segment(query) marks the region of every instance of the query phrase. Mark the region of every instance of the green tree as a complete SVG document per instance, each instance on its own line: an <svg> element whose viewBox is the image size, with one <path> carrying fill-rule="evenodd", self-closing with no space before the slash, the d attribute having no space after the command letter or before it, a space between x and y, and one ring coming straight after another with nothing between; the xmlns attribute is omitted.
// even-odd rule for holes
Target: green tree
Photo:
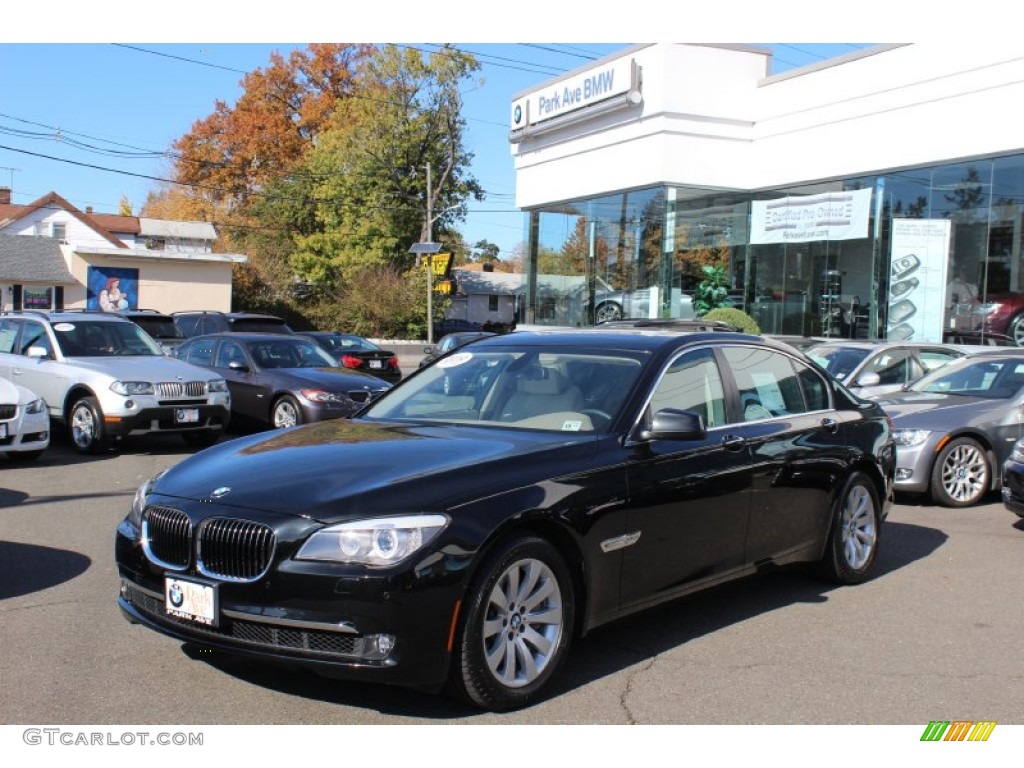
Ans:
<svg viewBox="0 0 1024 768"><path fill-rule="evenodd" d="M477 242L473 247L473 259L478 262L489 262L498 260L500 251L499 246L484 239Z"/></svg>

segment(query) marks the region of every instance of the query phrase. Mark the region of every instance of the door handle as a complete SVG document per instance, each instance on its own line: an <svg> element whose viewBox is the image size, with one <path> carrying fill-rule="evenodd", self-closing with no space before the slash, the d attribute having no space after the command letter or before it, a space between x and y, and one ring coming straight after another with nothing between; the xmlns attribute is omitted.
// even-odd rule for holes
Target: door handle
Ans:
<svg viewBox="0 0 1024 768"><path fill-rule="evenodd" d="M722 444L725 449L731 451L738 451L744 448L746 444L746 440L742 437L731 434L726 434L722 440Z"/></svg>
<svg viewBox="0 0 1024 768"><path fill-rule="evenodd" d="M821 423L825 430L831 434L837 433L839 428L839 424L837 420L829 418L824 418Z"/></svg>

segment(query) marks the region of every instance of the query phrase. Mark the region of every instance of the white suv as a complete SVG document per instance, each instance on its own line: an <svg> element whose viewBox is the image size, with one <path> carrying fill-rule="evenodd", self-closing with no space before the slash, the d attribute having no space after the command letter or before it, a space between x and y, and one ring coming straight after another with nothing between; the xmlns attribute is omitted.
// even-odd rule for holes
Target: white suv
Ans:
<svg viewBox="0 0 1024 768"><path fill-rule="evenodd" d="M82 453L96 453L131 435L165 432L178 432L189 445L202 447L216 443L229 421L230 397L225 380L206 369L166 356L159 345L135 324L119 316L105 313L60 311L48 313L25 311L0 315L0 376L33 391L45 401L50 417L64 423L75 449Z"/></svg>

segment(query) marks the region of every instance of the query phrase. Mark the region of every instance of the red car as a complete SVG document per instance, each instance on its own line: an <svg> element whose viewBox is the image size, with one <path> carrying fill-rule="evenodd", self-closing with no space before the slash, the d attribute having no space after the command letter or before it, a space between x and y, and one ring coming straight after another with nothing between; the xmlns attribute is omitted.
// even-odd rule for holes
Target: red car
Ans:
<svg viewBox="0 0 1024 768"><path fill-rule="evenodd" d="M973 312L983 317L983 329L985 334L1005 335L1011 339L1016 346L1024 346L1024 293L1009 293L1000 295L988 295L988 300L975 308Z"/></svg>
<svg viewBox="0 0 1024 768"><path fill-rule="evenodd" d="M397 356L394 352L382 349L370 341L360 336L331 331L312 331L298 334L311 338L326 351L338 360L340 366L372 375L395 384L402 379L402 374Z"/></svg>

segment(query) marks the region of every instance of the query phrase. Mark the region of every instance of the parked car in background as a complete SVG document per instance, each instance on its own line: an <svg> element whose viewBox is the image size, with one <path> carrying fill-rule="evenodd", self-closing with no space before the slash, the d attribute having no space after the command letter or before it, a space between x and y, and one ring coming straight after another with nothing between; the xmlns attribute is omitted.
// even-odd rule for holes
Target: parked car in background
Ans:
<svg viewBox="0 0 1024 768"><path fill-rule="evenodd" d="M32 390L46 402L49 416L65 425L73 447L81 453L97 453L133 435L156 433L178 433L191 446L203 447L217 442L230 419L230 396L224 379L211 372L167 356L157 343L137 325L114 313L43 312L27 311L0 315L0 376Z"/></svg>
<svg viewBox="0 0 1024 768"><path fill-rule="evenodd" d="M472 705L496 711L522 707L548 694L575 637L638 611L735 578L806 563L828 580L849 585L871 578L892 496L893 446L887 415L877 405L857 399L790 348L751 335L625 329L513 333L480 339L414 374L354 417L273 434L241 437L180 462L142 484L115 537L120 609L129 621L215 651L312 668L334 677L447 690ZM444 385L450 373L459 372L459 386Z"/></svg>
<svg viewBox="0 0 1024 768"><path fill-rule="evenodd" d="M1024 439L1018 439L1002 467L1002 499L1005 507L1020 517L1024 518Z"/></svg>
<svg viewBox="0 0 1024 768"><path fill-rule="evenodd" d="M173 320L186 338L215 333L243 332L266 333L281 333L292 334L292 330L282 318L273 315L247 312L222 312L221 311L182 311L172 313Z"/></svg>
<svg viewBox="0 0 1024 768"><path fill-rule="evenodd" d="M277 428L350 416L392 386L376 377L338 367L336 360L311 339L294 334L227 333L206 335L187 340L174 351L177 358L211 369L224 378L231 392L232 414Z"/></svg>
<svg viewBox="0 0 1024 768"><path fill-rule="evenodd" d="M37 459L49 445L50 437L50 420L44 400L26 388L15 384L5 379L0 379L0 451L4 452L9 459L17 461L29 461Z"/></svg>
<svg viewBox="0 0 1024 768"><path fill-rule="evenodd" d="M402 374L397 355L393 352L382 348L370 341L360 336L331 331L313 331L298 333L312 339L337 360L338 365L353 370L373 375L395 384L402 379Z"/></svg>
<svg viewBox="0 0 1024 768"><path fill-rule="evenodd" d="M482 325L465 319L457 318L446 318L434 323L434 339L440 339L447 335L454 333L473 332L478 332L482 331Z"/></svg>
<svg viewBox="0 0 1024 768"><path fill-rule="evenodd" d="M164 352L170 354L176 346L182 342L185 337L174 321L172 316L152 310L142 309L138 310L121 310L119 314L137 325L145 331L160 345Z"/></svg>
<svg viewBox="0 0 1024 768"><path fill-rule="evenodd" d="M907 384L920 378L924 375L966 355L966 351L955 346L922 342L827 340L804 348L804 353L842 382L853 392L863 397L872 397L899 390Z"/></svg>
<svg viewBox="0 0 1024 768"><path fill-rule="evenodd" d="M437 345L424 347L425 357L420 360L418 367L423 368L442 356L453 350L480 339L495 335L494 333L477 331L478 332L469 332L451 333L443 337Z"/></svg>
<svg viewBox="0 0 1024 768"><path fill-rule="evenodd" d="M897 456L896 491L929 495L938 504L950 507L966 507L980 503L987 493L1000 488L1002 467L1017 440L1022 437L1021 410L1024 406L1024 351L1002 351L996 348L957 360L925 376L902 391L875 398L891 417L894 425Z"/></svg>
<svg viewBox="0 0 1024 768"><path fill-rule="evenodd" d="M975 324L975 331L984 331L985 335L993 334L1009 337L1016 346L1024 347L1024 293L1008 293L997 295L989 295L986 301L973 308L972 315L981 319L980 323Z"/></svg>

